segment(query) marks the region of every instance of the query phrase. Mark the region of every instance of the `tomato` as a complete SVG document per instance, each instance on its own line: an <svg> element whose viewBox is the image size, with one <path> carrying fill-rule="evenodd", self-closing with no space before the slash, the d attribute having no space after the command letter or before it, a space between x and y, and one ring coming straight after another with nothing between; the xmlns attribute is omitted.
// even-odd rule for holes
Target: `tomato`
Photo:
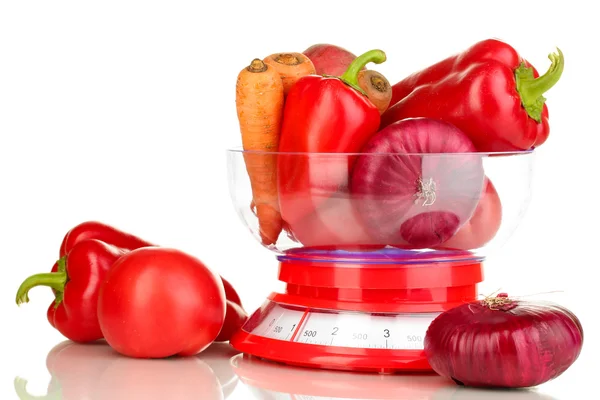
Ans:
<svg viewBox="0 0 600 400"><path fill-rule="evenodd" d="M242 327L248 317L248 316L242 304L240 296L230 282L221 277L226 295L226 317L221 331L215 341L220 342L229 341L235 332Z"/></svg>
<svg viewBox="0 0 600 400"><path fill-rule="evenodd" d="M354 202L359 201L346 191L341 191L326 200L312 213L292 223L287 224L292 236L306 247L313 247L325 249L363 249L377 247L385 247L375 241L368 233L354 208Z"/></svg>
<svg viewBox="0 0 600 400"><path fill-rule="evenodd" d="M332 197L347 195L351 169L349 156L342 154L279 154L278 159L278 191L280 208L282 217L286 224L292 227L308 218L320 208Z"/></svg>
<svg viewBox="0 0 600 400"><path fill-rule="evenodd" d="M246 312L242 306L230 300L227 300L226 305L226 317L222 328L218 336L214 341L220 342L229 341L233 335L235 333L241 328L246 321L248 317Z"/></svg>
<svg viewBox="0 0 600 400"><path fill-rule="evenodd" d="M502 207L500 198L493 184L487 177L485 189L472 217L460 228L456 234L440 246L447 248L466 250L472 250L482 247L494 238L500 227L502 219Z"/></svg>
<svg viewBox="0 0 600 400"><path fill-rule="evenodd" d="M120 353L131 357L144 358L162 358L176 355L187 356L199 353L211 344L217 337L222 328L226 313L226 297L221 278L198 259L179 250L155 247L148 247L134 250L122 257L113 265L99 294L98 307L98 318L101 329L108 344Z"/></svg>
<svg viewBox="0 0 600 400"><path fill-rule="evenodd" d="M235 289L230 282L225 279L226 278L221 277L224 288L226 295L227 300L231 301L241 306L242 306L241 298Z"/></svg>

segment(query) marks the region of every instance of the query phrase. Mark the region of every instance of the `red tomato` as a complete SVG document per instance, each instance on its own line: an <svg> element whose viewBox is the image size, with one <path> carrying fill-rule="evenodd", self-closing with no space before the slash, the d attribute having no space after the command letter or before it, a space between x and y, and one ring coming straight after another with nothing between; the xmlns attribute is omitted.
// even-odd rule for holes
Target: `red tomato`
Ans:
<svg viewBox="0 0 600 400"><path fill-rule="evenodd" d="M224 288L226 295L227 300L229 300L241 306L242 306L241 298L230 282L225 279L226 278L221 277Z"/></svg>
<svg viewBox="0 0 600 400"><path fill-rule="evenodd" d="M371 238L355 210L352 203L359 200L354 198L347 192L340 192L324 201L313 213L292 223L288 223L288 227L294 237L306 247L316 247L326 249L360 249L376 247L384 247Z"/></svg>
<svg viewBox="0 0 600 400"><path fill-rule="evenodd" d="M154 247L135 249L121 258L113 265L99 294L98 311L99 323L106 341L118 352L131 357L144 358L162 358L175 355L186 356L200 353L216 339L223 326L226 312L226 296L220 277L195 257L174 249Z"/></svg>
<svg viewBox="0 0 600 400"><path fill-rule="evenodd" d="M226 317L221 331L215 341L220 342L229 341L235 332L242 327L248 317L247 313L243 307L240 296L230 282L221 277L226 295Z"/></svg>
<svg viewBox="0 0 600 400"><path fill-rule="evenodd" d="M340 190L346 193L350 175L350 157L344 154L280 154L278 158L278 192L282 218L287 224L294 226L313 213L332 197L339 196Z"/></svg>
<svg viewBox="0 0 600 400"><path fill-rule="evenodd" d="M233 335L235 333L240 329L247 320L248 316L243 307L236 303L230 300L227 300L226 309L226 317L222 328L218 336L214 341L220 342L229 341Z"/></svg>
<svg viewBox="0 0 600 400"><path fill-rule="evenodd" d="M479 248L483 246L494 238L500 227L502 218L502 207L500 198L494 186L490 180L486 178L487 183L485 189L472 217L459 229L457 233L442 245L445 248L449 248L465 250L471 250Z"/></svg>

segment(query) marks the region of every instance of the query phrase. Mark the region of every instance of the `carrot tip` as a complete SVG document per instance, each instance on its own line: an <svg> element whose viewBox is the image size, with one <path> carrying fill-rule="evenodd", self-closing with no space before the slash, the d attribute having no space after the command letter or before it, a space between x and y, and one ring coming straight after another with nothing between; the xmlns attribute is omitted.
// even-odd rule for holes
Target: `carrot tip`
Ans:
<svg viewBox="0 0 600 400"><path fill-rule="evenodd" d="M259 232L263 244L267 245L271 245L276 243L280 234L283 229L283 221L280 213L273 207L266 204L256 206L259 225Z"/></svg>

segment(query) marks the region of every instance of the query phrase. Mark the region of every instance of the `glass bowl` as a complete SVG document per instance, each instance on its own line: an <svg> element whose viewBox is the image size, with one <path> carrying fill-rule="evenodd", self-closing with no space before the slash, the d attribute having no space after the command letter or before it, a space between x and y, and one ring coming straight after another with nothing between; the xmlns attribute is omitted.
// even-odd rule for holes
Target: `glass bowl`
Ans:
<svg viewBox="0 0 600 400"><path fill-rule="evenodd" d="M534 151L491 153L291 153L248 151L238 148L227 149L229 188L235 210L251 234L264 246L280 256L304 255L339 258L368 254L368 258L396 263L435 262L458 258L482 260L504 244L518 226L530 202Z"/></svg>

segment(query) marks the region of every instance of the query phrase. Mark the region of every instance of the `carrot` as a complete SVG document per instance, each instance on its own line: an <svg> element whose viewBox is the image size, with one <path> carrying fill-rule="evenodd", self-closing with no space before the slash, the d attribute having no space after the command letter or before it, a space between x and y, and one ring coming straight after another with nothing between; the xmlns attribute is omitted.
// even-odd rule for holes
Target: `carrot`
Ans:
<svg viewBox="0 0 600 400"><path fill-rule="evenodd" d="M284 98L283 82L277 70L257 58L239 72L236 84L236 107L244 151L244 158L252 189L252 203L255 208L258 219L260 236L263 244L270 245L276 242L282 229L282 220L279 208L276 173L276 154L279 144L279 136L283 114Z"/></svg>
<svg viewBox="0 0 600 400"><path fill-rule="evenodd" d="M279 72L284 86L284 95L286 95L294 84L303 76L314 74L316 73L315 67L310 59L302 53L294 52L288 53L277 53L267 56L263 61Z"/></svg>
<svg viewBox="0 0 600 400"><path fill-rule="evenodd" d="M379 72L372 70L361 70L358 75L358 81L359 87L365 91L370 100L379 110L381 115L386 111L390 104L392 96L392 89L388 80Z"/></svg>

